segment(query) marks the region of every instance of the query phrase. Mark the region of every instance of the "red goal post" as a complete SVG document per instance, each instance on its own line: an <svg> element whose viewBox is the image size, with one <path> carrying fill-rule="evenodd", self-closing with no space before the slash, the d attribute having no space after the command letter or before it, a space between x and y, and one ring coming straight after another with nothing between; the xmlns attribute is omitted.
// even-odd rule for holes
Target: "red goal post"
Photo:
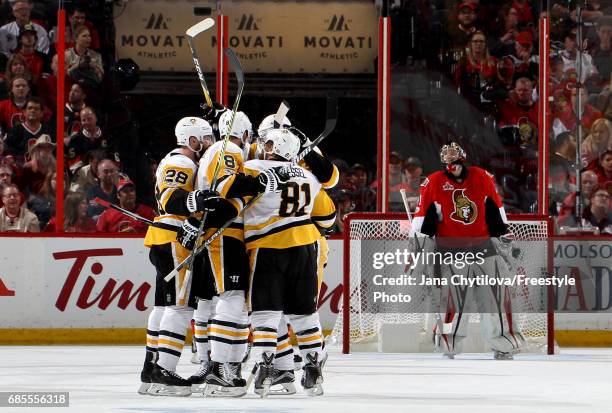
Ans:
<svg viewBox="0 0 612 413"><path fill-rule="evenodd" d="M356 250L361 246L360 241L365 239L378 240L384 239L397 240L407 239L408 231L406 213L351 213L345 218L343 240L343 304L331 337L336 341L342 341L342 351L346 354L350 352L351 344L367 336L368 340L376 339L376 323L380 324L386 315L363 312L362 299L359 289L354 285L361 285L360 273L361 269L356 256L361 253ZM530 242L535 247L526 249L519 258L521 264L528 268L533 262L543 276L550 276L552 267L552 221L549 217L541 215L508 215L509 221L518 241ZM545 314L521 313L522 325L527 331L526 337L531 351L539 351L554 354L554 333L553 288L549 287L543 301L548 310ZM396 324L422 322L425 314L393 314L389 323Z"/></svg>

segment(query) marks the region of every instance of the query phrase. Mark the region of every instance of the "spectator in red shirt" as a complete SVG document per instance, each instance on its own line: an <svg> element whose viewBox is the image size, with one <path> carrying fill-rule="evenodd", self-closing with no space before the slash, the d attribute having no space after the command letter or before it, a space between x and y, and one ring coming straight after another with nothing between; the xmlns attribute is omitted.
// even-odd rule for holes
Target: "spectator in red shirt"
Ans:
<svg viewBox="0 0 612 413"><path fill-rule="evenodd" d="M111 203L118 203L117 190L116 185L119 175L119 171L115 162L110 159L103 159L98 164L98 171L97 175L98 179L98 185L91 188L87 193L87 198L89 203L88 214L91 217L96 221L98 217L104 210L104 207L97 204L94 200L96 198L100 198Z"/></svg>
<svg viewBox="0 0 612 413"><path fill-rule="evenodd" d="M52 73L43 73L37 84L37 91L38 95L43 101L46 107L52 108L55 113L56 106L57 86L57 82L58 58L56 53L51 60L51 69ZM70 84L70 82L65 82L65 91L67 91Z"/></svg>
<svg viewBox="0 0 612 413"><path fill-rule="evenodd" d="M13 78L9 84L9 89L10 91L8 99L0 101L0 126L5 133L9 131L17 124L22 122L24 119L24 111L30 91L30 86L27 80L24 77L18 76Z"/></svg>
<svg viewBox="0 0 612 413"><path fill-rule="evenodd" d="M88 205L85 195L80 192L69 192L64 201L64 232L96 232L96 224L94 220L87 215ZM52 217L44 229L45 232L55 232L56 228L55 223L55 217Z"/></svg>
<svg viewBox="0 0 612 413"><path fill-rule="evenodd" d="M13 53L21 56L25 59L27 67L32 76L32 84L36 85L38 80L43 72L45 64L45 56L36 50L37 33L33 26L26 24L20 32L18 39L18 48Z"/></svg>
<svg viewBox="0 0 612 413"><path fill-rule="evenodd" d="M99 217L97 223L97 230L100 232L134 232L143 233L147 231L148 225L131 217L127 216L116 210L108 208ZM119 206L129 211L137 214L148 219L153 220L155 214L152 208L137 203L136 198L135 185L130 179L121 179L117 186L117 193L119 201Z"/></svg>
<svg viewBox="0 0 612 413"><path fill-rule="evenodd" d="M609 149L601 154L599 158L597 163L589 165L588 169L594 171L597 176L598 180L598 184L601 188L606 187L608 181L612 181L612 149Z"/></svg>
<svg viewBox="0 0 612 413"><path fill-rule="evenodd" d="M83 25L89 29L91 36L91 48L98 50L100 47L100 38L97 30L91 22L86 20L87 14L85 9L77 5L72 10L68 16L68 24L65 30L65 47L68 48L74 47L75 43L75 33L77 28ZM51 40L55 45L57 34L57 27L54 27L49 34Z"/></svg>
<svg viewBox="0 0 612 413"><path fill-rule="evenodd" d="M565 96L572 105L564 109L566 110L558 110L553 121L553 128L555 136L564 131L576 132L576 108L578 108L577 89L574 84L568 84L565 89ZM580 111L582 115L582 126L585 134L588 134L595 120L603 117L603 114L594 107L588 103L588 92L585 87L580 87Z"/></svg>
<svg viewBox="0 0 612 413"><path fill-rule="evenodd" d="M512 7L517 11L518 15L518 20L520 24L525 25L534 24L534 16L530 5L527 0L513 0Z"/></svg>

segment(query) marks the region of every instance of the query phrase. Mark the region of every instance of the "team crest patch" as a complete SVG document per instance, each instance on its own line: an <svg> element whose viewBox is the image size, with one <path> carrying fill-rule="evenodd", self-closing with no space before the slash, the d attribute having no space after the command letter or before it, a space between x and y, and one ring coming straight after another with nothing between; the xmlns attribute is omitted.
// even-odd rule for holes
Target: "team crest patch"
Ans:
<svg viewBox="0 0 612 413"><path fill-rule="evenodd" d="M446 181L442 188L444 191L448 191L453 190L455 189L453 185Z"/></svg>
<svg viewBox="0 0 612 413"><path fill-rule="evenodd" d="M457 222L460 222L466 225L474 223L478 215L477 207L475 203L467 197L464 193L465 189L456 189L453 193L454 210L450 216L451 219Z"/></svg>

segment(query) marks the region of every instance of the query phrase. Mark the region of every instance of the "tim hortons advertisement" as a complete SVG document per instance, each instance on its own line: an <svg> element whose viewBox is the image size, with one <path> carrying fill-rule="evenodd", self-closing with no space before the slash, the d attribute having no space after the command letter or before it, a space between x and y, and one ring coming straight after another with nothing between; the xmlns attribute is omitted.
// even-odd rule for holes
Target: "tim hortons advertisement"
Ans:
<svg viewBox="0 0 612 413"><path fill-rule="evenodd" d="M221 5L223 13L229 17L229 45L237 54L246 72L277 73L373 73L377 50L378 14L374 3L361 1L333 2L224 1ZM194 2L146 1L146 8L140 1L132 1L117 7L116 15L122 12L116 20L116 44L119 57L130 57L138 63L142 70L193 71L193 67L184 34L186 29L204 17L193 15ZM210 34L200 34L196 44L205 70L210 72L216 63L217 31L213 27Z"/></svg>
<svg viewBox="0 0 612 413"><path fill-rule="evenodd" d="M0 249L3 253L0 269L0 312L3 316L0 322L0 328L144 328L154 301L155 271L148 258L149 250L142 245L142 239L70 238L0 238ZM341 300L341 241L330 241L331 254L320 296L321 307L320 312L324 329L332 329Z"/></svg>

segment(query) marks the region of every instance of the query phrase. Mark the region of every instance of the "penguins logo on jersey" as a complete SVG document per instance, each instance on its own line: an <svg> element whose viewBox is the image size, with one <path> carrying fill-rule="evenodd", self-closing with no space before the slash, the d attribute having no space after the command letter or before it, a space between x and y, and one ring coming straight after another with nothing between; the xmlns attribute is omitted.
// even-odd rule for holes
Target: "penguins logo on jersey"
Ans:
<svg viewBox="0 0 612 413"><path fill-rule="evenodd" d="M453 193L454 212L449 216L453 221L464 223L462 224L468 225L474 223L477 217L478 213L476 204L471 200L464 194L465 189L456 189Z"/></svg>

